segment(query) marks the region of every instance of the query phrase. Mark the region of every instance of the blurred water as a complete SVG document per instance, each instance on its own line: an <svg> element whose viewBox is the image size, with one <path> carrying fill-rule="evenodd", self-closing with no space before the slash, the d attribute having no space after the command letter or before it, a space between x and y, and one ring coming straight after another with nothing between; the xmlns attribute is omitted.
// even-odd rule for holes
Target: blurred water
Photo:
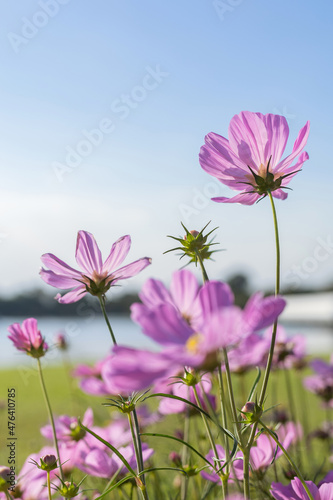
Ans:
<svg viewBox="0 0 333 500"><path fill-rule="evenodd" d="M54 336L59 332L65 333L70 344L69 356L71 360L91 362L104 357L112 346L110 334L102 317L93 315L87 318L44 317L38 320L38 325L50 348L49 352L43 360L44 364L53 364L61 362L61 353L54 346ZM330 354L333 350L333 330L327 327L298 325L284 325L289 335L304 334L307 340L307 350L309 354ZM127 317L114 316L111 322L118 344L141 348L157 350L160 349L155 343L141 333L140 328ZM15 322L21 323L25 318L18 318L2 317L0 321L0 368L11 367L21 365L35 365L35 361L23 353L18 352L7 337L7 329L9 325Z"/></svg>

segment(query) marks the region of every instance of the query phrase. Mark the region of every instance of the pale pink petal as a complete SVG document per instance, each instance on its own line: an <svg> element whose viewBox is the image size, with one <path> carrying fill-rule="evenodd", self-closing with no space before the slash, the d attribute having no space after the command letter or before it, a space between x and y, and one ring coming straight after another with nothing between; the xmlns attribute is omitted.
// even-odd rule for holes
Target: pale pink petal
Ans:
<svg viewBox="0 0 333 500"><path fill-rule="evenodd" d="M102 268L102 258L101 253L95 240L92 234L88 232L84 231L79 231L77 236L76 253L76 260L79 265L87 274L89 276L95 272L100 273Z"/></svg>
<svg viewBox="0 0 333 500"><path fill-rule="evenodd" d="M229 127L229 143L231 148L238 157L247 165L257 171L261 164L266 165L265 151L268 141L268 135L263 116L261 113L255 113L244 111L232 118Z"/></svg>
<svg viewBox="0 0 333 500"><path fill-rule="evenodd" d="M64 277L70 278L81 277L81 273L69 266L57 257L50 253L45 253L47 254L42 255L41 259L44 265L48 268L55 273Z"/></svg>
<svg viewBox="0 0 333 500"><path fill-rule="evenodd" d="M249 172L247 165L236 155L230 147L229 142L227 139L215 133L209 133L205 138L205 144L201 149L199 155L199 160L202 168L210 174L218 178L223 178L226 170L227 170L231 167L235 167L235 170L240 169Z"/></svg>
<svg viewBox="0 0 333 500"><path fill-rule="evenodd" d="M301 169L303 165L309 158L309 156L307 152L302 152L299 156L297 162L288 168L285 168L283 172L279 172L277 173L282 175L286 174L290 174L282 180L282 186L283 186L287 185L290 181Z"/></svg>
<svg viewBox="0 0 333 500"><path fill-rule="evenodd" d="M295 477L291 482L292 486L293 489L300 499L304 500L308 500L308 496L299 478ZM305 481L314 499L318 498L318 491L319 491L315 484L311 481Z"/></svg>
<svg viewBox="0 0 333 500"><path fill-rule="evenodd" d="M102 268L103 273L107 271L107 274L111 274L113 270L115 270L125 259L129 252L131 245L131 239L129 235L127 235L120 238L113 244L109 255L103 265L103 270Z"/></svg>
<svg viewBox="0 0 333 500"><path fill-rule="evenodd" d="M174 273L172 279L170 287L170 291L175 303L183 315L191 316L191 312L196 298L199 290L199 286L196 277L190 272L186 270L181 270Z"/></svg>
<svg viewBox="0 0 333 500"><path fill-rule="evenodd" d="M149 258L145 257L123 267L112 273L112 278L116 280L125 279L127 279L138 274L141 271L151 264L151 258Z"/></svg>
<svg viewBox="0 0 333 500"><path fill-rule="evenodd" d="M87 293L85 286L80 286L63 295L57 294L55 298L59 303L66 304L77 302L79 300Z"/></svg>
<svg viewBox="0 0 333 500"><path fill-rule="evenodd" d="M333 483L325 483L321 485L319 489L320 496L320 500L333 500Z"/></svg>
<svg viewBox="0 0 333 500"><path fill-rule="evenodd" d="M277 189L271 193L274 198L284 200L288 197L288 193L286 192L281 189Z"/></svg>
<svg viewBox="0 0 333 500"><path fill-rule="evenodd" d="M211 314L216 312L224 308L233 304L234 298L233 292L228 284L217 281L209 281L202 287L199 293L199 299L201 306L203 312L204 318L208 318Z"/></svg>
<svg viewBox="0 0 333 500"><path fill-rule="evenodd" d="M71 288L77 286L80 279L82 280L82 275L80 275L76 278L69 277L57 274L50 270L42 269L40 271L40 275L43 280L48 284L57 288L66 289Z"/></svg>
<svg viewBox="0 0 333 500"><path fill-rule="evenodd" d="M285 308L286 302L281 296L271 296L263 298L261 294L257 293L252 296L248 301L244 309L244 327L249 332L257 331L268 326L273 323Z"/></svg>
<svg viewBox="0 0 333 500"><path fill-rule="evenodd" d="M294 144L292 153L279 163L275 168L275 172L284 172L292 163L296 157L300 154L302 150L306 145L310 129L310 122L308 121L305 125L300 131L298 136Z"/></svg>
<svg viewBox="0 0 333 500"><path fill-rule="evenodd" d="M265 151L265 161L264 165L266 166L271 156L270 166L271 166L270 170L274 172L274 168L280 160L285 149L287 142L289 134L289 128L285 117L277 115L271 114L267 114L263 117L267 132L268 136L268 140Z"/></svg>
<svg viewBox="0 0 333 500"><path fill-rule="evenodd" d="M148 279L144 284L139 295L140 298L144 305L150 308L157 306L166 302L172 304L173 302L171 297L168 291L165 286L160 280L154 279Z"/></svg>
<svg viewBox="0 0 333 500"><path fill-rule="evenodd" d="M260 195L256 193L249 193L244 191L231 198L222 197L218 197L212 198L212 202L213 201L220 203L238 203L246 205L253 205L260 197Z"/></svg>

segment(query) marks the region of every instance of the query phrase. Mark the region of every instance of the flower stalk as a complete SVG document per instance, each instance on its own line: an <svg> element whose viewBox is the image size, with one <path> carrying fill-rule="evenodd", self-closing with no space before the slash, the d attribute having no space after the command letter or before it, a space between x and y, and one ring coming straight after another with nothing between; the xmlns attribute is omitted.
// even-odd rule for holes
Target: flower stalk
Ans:
<svg viewBox="0 0 333 500"><path fill-rule="evenodd" d="M41 386L48 413L53 435L54 443L57 455L59 466L61 478L63 481L64 477L64 476L62 468L60 456L58 443L54 421L53 414L48 396L46 387L43 375L40 359L37 358L38 370Z"/></svg>
<svg viewBox="0 0 333 500"><path fill-rule="evenodd" d="M295 471L303 486L310 500L314 500L314 499L309 489L307 484L304 479L301 472L296 464L292 459L289 454L280 442L277 437L275 433L270 430L260 419L259 422L265 430L272 438L279 447L292 467Z"/></svg>

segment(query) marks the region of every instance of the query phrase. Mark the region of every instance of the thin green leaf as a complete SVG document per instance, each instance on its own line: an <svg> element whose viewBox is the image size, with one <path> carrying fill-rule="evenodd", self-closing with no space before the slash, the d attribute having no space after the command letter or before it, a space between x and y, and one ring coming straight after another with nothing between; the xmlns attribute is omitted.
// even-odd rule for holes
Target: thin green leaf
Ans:
<svg viewBox="0 0 333 500"><path fill-rule="evenodd" d="M214 421L214 420L206 411L202 409L198 406L190 401L181 397L175 395L160 393L157 393L147 396L144 400L154 397L166 397L172 399L176 399L185 403L191 406L201 413L205 415L211 421L224 433L234 441L236 440L234 435L228 430L223 428L219 423Z"/></svg>
<svg viewBox="0 0 333 500"><path fill-rule="evenodd" d="M205 457L197 450L191 445L188 443L179 438L173 436L157 433L142 433L141 436L161 437L177 441L182 444L186 446L192 450L195 453L211 467L213 467L213 466L206 457Z"/></svg>
<svg viewBox="0 0 333 500"><path fill-rule="evenodd" d="M184 470L180 468L164 467L155 467L147 469L146 469L137 474L140 478L140 476L150 472L162 470L169 470L183 473L187 476L188 476L187 472Z"/></svg>
<svg viewBox="0 0 333 500"><path fill-rule="evenodd" d="M257 372L258 372L256 377L249 394L247 401L252 401L252 398L256 389L258 384L261 377L261 371L259 367L257 367Z"/></svg>
<svg viewBox="0 0 333 500"><path fill-rule="evenodd" d="M78 424L79 422L80 427L93 436L97 439L114 452L123 463L128 470L132 475L134 477L136 477L136 474L127 461L119 451L109 443L106 441L101 437L83 425L79 418L78 420Z"/></svg>
<svg viewBox="0 0 333 500"><path fill-rule="evenodd" d="M132 478L131 476L125 476L127 477L123 478L117 482L117 483L112 486L106 491L101 494L103 495L101 495L94 500L99 500L103 498L110 492L119 486Z"/></svg>

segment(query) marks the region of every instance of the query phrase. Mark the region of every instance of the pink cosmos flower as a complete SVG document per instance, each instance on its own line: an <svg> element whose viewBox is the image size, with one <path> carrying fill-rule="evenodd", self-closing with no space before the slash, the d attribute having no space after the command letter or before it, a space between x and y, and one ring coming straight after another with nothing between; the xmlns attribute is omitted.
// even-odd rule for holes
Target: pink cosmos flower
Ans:
<svg viewBox="0 0 333 500"><path fill-rule="evenodd" d="M333 408L333 354L328 364L324 360L318 359L311 361L311 366L315 371L317 375L310 376L305 378L303 382L304 385L307 389L316 394L323 400L325 406Z"/></svg>
<svg viewBox="0 0 333 500"><path fill-rule="evenodd" d="M13 324L8 327L10 334L8 337L13 343L16 348L21 351L24 351L31 356L35 358L39 358L43 356L46 352L48 348L47 344L44 340L39 330L38 331L37 320L34 318L29 318L24 320L22 324L16 323Z"/></svg>
<svg viewBox="0 0 333 500"><path fill-rule="evenodd" d="M285 329L281 325L277 325L277 330L273 361L273 368L285 368L290 369L296 367L301 367L305 365L306 347L306 340L304 336L300 335L296 335L288 337ZM264 341L266 344L266 360L268 355L270 347L272 331L269 327L264 334Z"/></svg>
<svg viewBox="0 0 333 500"><path fill-rule="evenodd" d="M280 483L272 483L271 489L271 493L273 497L277 500L308 500L308 495L305 490L299 478L295 477L289 485L284 485ZM333 500L333 482L322 482L318 488L312 481L305 481L314 499L315 500Z"/></svg>
<svg viewBox="0 0 333 500"><path fill-rule="evenodd" d="M113 394L106 389L105 384L103 380L101 375L102 369L105 363L107 363L110 356L107 356L104 360L98 361L94 366L84 365L78 365L73 371L72 375L81 379L80 384L80 388L86 393L98 396L102 396L109 395Z"/></svg>
<svg viewBox="0 0 333 500"><path fill-rule="evenodd" d="M242 461L243 454L239 451L235 455L233 461L233 465L230 471L229 481L232 482L235 478L238 480L243 480ZM222 483L220 476L216 474L215 470L212 468L208 468L201 471L201 475L207 480L217 483ZM224 448L220 445L216 445L216 449L218 454L219 466L222 467L226 460L226 454ZM212 448L205 457L212 463L214 463L214 458L217 458ZM239 463L241 467L236 467L234 466Z"/></svg>
<svg viewBox="0 0 333 500"><path fill-rule="evenodd" d="M237 203L251 205L270 192L275 198L284 199L288 196L283 190L309 157L307 153L302 151L306 144L310 126L309 122L301 129L295 143L291 154L281 161L289 135L289 129L286 119L282 116L244 111L232 118L229 127L229 140L215 133L209 133L205 138L205 145L200 149L199 160L202 168L207 172L232 189L242 192L230 199L224 197L212 198L215 202Z"/></svg>
<svg viewBox="0 0 333 500"><path fill-rule="evenodd" d="M124 236L120 238L113 244L109 255L103 264L100 250L92 234L85 231L79 231L77 236L76 253L76 260L82 271L75 270L52 254L48 253L43 255L41 259L43 263L49 270L42 268L40 274L44 281L54 287L64 289L70 289L70 291L64 295L57 294L55 298L61 303L72 303L78 301L88 292L96 296L102 296L113 286L120 280L129 278L136 275L151 263L151 259L146 257L140 259L132 263L117 269L117 268L125 259L130 249L131 241L130 236Z"/></svg>
<svg viewBox="0 0 333 500"><path fill-rule="evenodd" d="M139 295L142 304L138 303L134 303L131 307L131 318L140 325L142 320L157 308L163 304L167 304L175 309L184 319L189 324L194 325L201 321L201 307L198 299L199 285L197 280L192 272L183 269L173 273L169 291L161 281L154 279L148 279L143 286Z"/></svg>
<svg viewBox="0 0 333 500"><path fill-rule="evenodd" d="M175 395L188 400L196 405L196 400L194 395L193 388L176 379L169 379L161 382L154 386L154 392L159 393L163 393ZM163 397L160 401L158 409L159 413L165 415L184 412L187 408L191 409L187 404L179 400ZM213 387L209 376L207 373L202 380L202 384L196 386L200 403L205 410L208 411L203 393L203 389L206 396L209 400L213 408L215 408L215 397L209 393Z"/></svg>
<svg viewBox="0 0 333 500"><path fill-rule="evenodd" d="M82 452L78 466L82 471L90 475L98 477L109 478L113 476L119 469L119 475L126 475L127 470L123 463L117 455L110 453L110 451L102 450L98 448L94 448L86 452ZM136 468L136 459L133 444L127 446L118 448L118 450L124 457L132 468ZM153 455L154 451L153 449L148 447L147 443L142 443L142 452L143 462L145 462Z"/></svg>

